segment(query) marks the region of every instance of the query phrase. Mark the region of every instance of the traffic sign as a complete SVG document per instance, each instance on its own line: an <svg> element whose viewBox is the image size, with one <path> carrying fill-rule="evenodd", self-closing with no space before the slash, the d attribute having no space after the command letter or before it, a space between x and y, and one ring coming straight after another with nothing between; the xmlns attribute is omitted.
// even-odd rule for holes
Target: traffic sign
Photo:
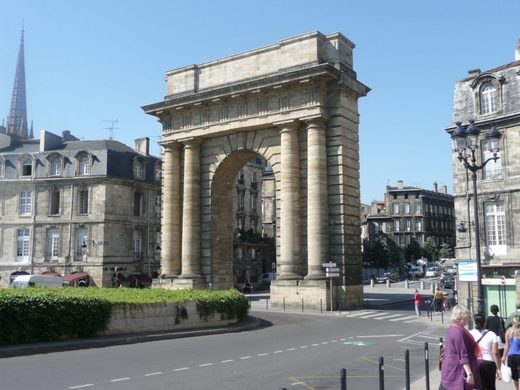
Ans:
<svg viewBox="0 0 520 390"><path fill-rule="evenodd" d="M326 272L330 273L329 272L335 273L336 272L340 272L340 269L336 267L332 267L334 268L326 268Z"/></svg>
<svg viewBox="0 0 520 390"><path fill-rule="evenodd" d="M330 267L330 268L338 266L336 265L338 264L331 262L327 262L329 263L323 263L321 264L323 268L324 267Z"/></svg>
<svg viewBox="0 0 520 390"><path fill-rule="evenodd" d="M326 275L326 277L339 277L340 275L340 273L338 272L331 273L327 272Z"/></svg>

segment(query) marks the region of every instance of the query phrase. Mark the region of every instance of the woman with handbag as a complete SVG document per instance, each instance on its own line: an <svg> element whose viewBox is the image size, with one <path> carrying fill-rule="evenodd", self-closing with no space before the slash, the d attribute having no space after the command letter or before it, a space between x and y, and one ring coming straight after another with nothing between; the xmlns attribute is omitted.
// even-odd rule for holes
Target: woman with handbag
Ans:
<svg viewBox="0 0 520 390"><path fill-rule="evenodd" d="M515 390L519 390L519 386L518 382L520 371L520 317L515 315L512 319L512 326L507 330L506 335L506 344L504 350L504 354L502 358L502 362L507 363L511 370L511 378L513 382Z"/></svg>
<svg viewBox="0 0 520 390"><path fill-rule="evenodd" d="M500 369L500 356L498 350L499 337L492 331L485 329L486 320L483 314L476 314L474 317L474 329L470 331L476 342L480 348L480 355L478 359L481 385L480 390L496 390L495 382L497 377L501 380Z"/></svg>
<svg viewBox="0 0 520 390"><path fill-rule="evenodd" d="M441 369L441 384L438 390L472 390L480 388L480 378L479 374L477 356L479 352L479 348L473 337L465 327L469 319L469 311L464 305L457 305L452 309L451 316L451 325L448 329L447 334L444 351L444 357Z"/></svg>

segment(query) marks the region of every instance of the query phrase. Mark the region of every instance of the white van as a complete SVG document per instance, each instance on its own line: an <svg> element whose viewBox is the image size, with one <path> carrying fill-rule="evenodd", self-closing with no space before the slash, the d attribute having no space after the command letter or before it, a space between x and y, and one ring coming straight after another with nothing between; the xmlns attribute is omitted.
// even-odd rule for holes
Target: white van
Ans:
<svg viewBox="0 0 520 390"><path fill-rule="evenodd" d="M54 288L63 287L63 277L59 276L33 275L19 275L12 281L11 287L16 288L41 287Z"/></svg>

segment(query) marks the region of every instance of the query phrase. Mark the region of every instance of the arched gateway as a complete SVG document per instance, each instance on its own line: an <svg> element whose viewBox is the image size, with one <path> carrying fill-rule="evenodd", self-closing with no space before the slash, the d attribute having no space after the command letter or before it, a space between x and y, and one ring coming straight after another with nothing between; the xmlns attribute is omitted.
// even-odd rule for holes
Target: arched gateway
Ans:
<svg viewBox="0 0 520 390"><path fill-rule="evenodd" d="M271 305L304 305L308 308L329 307L331 292L322 262L335 262L340 269L340 277L334 279L332 291L334 307L359 306L362 296L360 242L359 150L358 141L358 98L366 95L369 89L357 81L352 62L353 43L339 33L327 35L315 32L282 41L273 45L199 65L194 65L166 72L167 94L164 101L143 107L146 113L156 116L162 124L163 163L161 265L163 275L172 277L168 285L173 287L229 288L233 286L233 228L232 191L234 180L241 167L255 156L260 155L270 163L276 179L277 201L277 262L278 279L271 284Z"/></svg>

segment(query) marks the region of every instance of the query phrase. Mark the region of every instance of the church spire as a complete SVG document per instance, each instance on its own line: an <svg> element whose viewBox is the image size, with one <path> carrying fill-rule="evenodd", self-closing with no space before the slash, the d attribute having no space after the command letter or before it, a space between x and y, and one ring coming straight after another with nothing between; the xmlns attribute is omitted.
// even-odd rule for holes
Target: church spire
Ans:
<svg viewBox="0 0 520 390"><path fill-rule="evenodd" d="M22 25L21 38L17 64L13 89L9 115L7 120L6 133L11 134L23 139L27 139L28 137L27 115L26 102L25 69L24 52L24 28Z"/></svg>

